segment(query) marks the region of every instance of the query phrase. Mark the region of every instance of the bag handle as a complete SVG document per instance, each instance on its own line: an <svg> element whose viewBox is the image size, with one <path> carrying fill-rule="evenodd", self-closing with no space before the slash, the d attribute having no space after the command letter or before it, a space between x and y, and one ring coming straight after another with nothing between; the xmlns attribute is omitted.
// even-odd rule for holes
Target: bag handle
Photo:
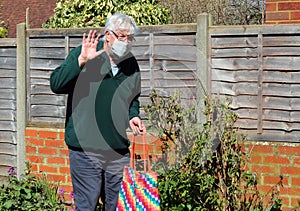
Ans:
<svg viewBox="0 0 300 211"><path fill-rule="evenodd" d="M142 136L143 151L145 155L144 164L144 171L146 172L148 168L148 171L151 171L151 168L149 154L149 147L147 142L146 141L146 133L143 133ZM130 156L130 167L134 169L136 171L135 151L136 143L136 136L134 135L132 143L132 146Z"/></svg>

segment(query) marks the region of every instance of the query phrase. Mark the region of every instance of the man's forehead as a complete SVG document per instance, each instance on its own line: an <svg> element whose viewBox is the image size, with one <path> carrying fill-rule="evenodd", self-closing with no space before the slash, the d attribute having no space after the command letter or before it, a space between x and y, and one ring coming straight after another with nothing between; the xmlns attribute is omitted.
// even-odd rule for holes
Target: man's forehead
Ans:
<svg viewBox="0 0 300 211"><path fill-rule="evenodd" d="M131 35L131 33L130 29L117 29L116 31L121 34L124 35Z"/></svg>
<svg viewBox="0 0 300 211"><path fill-rule="evenodd" d="M121 23L116 23L114 27L116 31L118 31L124 33L130 32L129 33L132 31L132 25L128 22L123 22Z"/></svg>

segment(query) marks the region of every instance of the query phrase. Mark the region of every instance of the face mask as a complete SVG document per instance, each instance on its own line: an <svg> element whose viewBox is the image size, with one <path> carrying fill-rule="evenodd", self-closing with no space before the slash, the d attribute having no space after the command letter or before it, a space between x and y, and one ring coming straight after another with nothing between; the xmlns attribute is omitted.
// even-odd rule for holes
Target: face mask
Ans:
<svg viewBox="0 0 300 211"><path fill-rule="evenodd" d="M121 58L127 55L131 50L131 45L127 43L120 41L116 39L112 45L111 48L112 52L116 55Z"/></svg>

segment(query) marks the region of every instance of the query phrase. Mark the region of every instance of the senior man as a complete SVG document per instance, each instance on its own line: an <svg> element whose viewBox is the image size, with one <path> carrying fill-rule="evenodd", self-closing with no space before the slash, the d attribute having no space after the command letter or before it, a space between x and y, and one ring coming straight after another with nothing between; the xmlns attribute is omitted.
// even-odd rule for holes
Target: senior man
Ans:
<svg viewBox="0 0 300 211"><path fill-rule="evenodd" d="M115 211L121 182L124 165L129 165L129 141L125 130L130 126L134 134L145 132L145 127L139 116L139 99L141 87L141 80L139 66L131 51L132 43L138 28L133 18L123 14L115 14L107 19L103 37L97 35L95 30L91 30L88 34L83 34L82 44L71 51L64 62L52 72L50 79L50 86L54 93L68 95L65 126L65 141L69 149L70 167L76 207L76 211L94 211L101 195L105 210Z"/></svg>

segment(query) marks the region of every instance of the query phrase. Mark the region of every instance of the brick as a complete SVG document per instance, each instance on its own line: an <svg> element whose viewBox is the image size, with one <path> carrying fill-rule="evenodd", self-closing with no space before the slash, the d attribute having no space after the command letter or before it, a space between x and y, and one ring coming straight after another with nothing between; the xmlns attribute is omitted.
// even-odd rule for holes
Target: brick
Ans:
<svg viewBox="0 0 300 211"><path fill-rule="evenodd" d="M63 174L70 174L70 168L68 167L60 167L59 170L60 173Z"/></svg>
<svg viewBox="0 0 300 211"><path fill-rule="evenodd" d="M64 132L60 132L59 135L59 139L64 140L65 136L65 133Z"/></svg>
<svg viewBox="0 0 300 211"><path fill-rule="evenodd" d="M259 145L256 145L252 150L252 154L259 153L272 153L273 155L274 151L272 146Z"/></svg>
<svg viewBox="0 0 300 211"><path fill-rule="evenodd" d="M58 173L58 168L57 167L53 167L44 165L40 165L39 167L39 171L46 173Z"/></svg>
<svg viewBox="0 0 300 211"><path fill-rule="evenodd" d="M33 154L37 153L37 148L33 146L26 146L26 153L33 153Z"/></svg>
<svg viewBox="0 0 300 211"><path fill-rule="evenodd" d="M291 155L300 155L300 147L296 147L282 146L278 146L278 151L282 156L282 154Z"/></svg>
<svg viewBox="0 0 300 211"><path fill-rule="evenodd" d="M292 184L290 185L295 186L299 186L300 188L300 177L298 178L292 178Z"/></svg>
<svg viewBox="0 0 300 211"><path fill-rule="evenodd" d="M299 204L298 204L300 201L300 196L296 196L295 199L293 196L291 199L291 206L294 207L299 207ZM291 210L290 208L289 210ZM297 211L296 209L295 211Z"/></svg>
<svg viewBox="0 0 300 211"><path fill-rule="evenodd" d="M37 132L36 130L32 129L26 129L25 132L25 136L36 137L38 133Z"/></svg>
<svg viewBox="0 0 300 211"><path fill-rule="evenodd" d="M43 163L44 162L44 158L40 156L39 156L29 155L31 156L27 156L27 158L30 162L31 163Z"/></svg>
<svg viewBox="0 0 300 211"><path fill-rule="evenodd" d="M291 12L291 19L294 20L299 20L300 18L300 11L298 12Z"/></svg>
<svg viewBox="0 0 300 211"><path fill-rule="evenodd" d="M281 20L289 20L289 12L272 12L270 13L266 13L266 18L268 21Z"/></svg>
<svg viewBox="0 0 300 211"><path fill-rule="evenodd" d="M68 149L59 149L59 154L63 156L69 157L69 153Z"/></svg>
<svg viewBox="0 0 300 211"><path fill-rule="evenodd" d="M277 4L275 3L266 3L266 11L269 11L267 12L272 11L277 11Z"/></svg>
<svg viewBox="0 0 300 211"><path fill-rule="evenodd" d="M263 193L268 193L271 189L272 191L273 186L271 185L258 185L258 190Z"/></svg>
<svg viewBox="0 0 300 211"><path fill-rule="evenodd" d="M67 178L67 183L72 183L72 180L70 176Z"/></svg>
<svg viewBox="0 0 300 211"><path fill-rule="evenodd" d="M38 133L40 138L52 139L56 139L58 136L57 132L55 131L39 131L39 133Z"/></svg>
<svg viewBox="0 0 300 211"><path fill-rule="evenodd" d="M263 179L265 185L271 184L274 185L278 184L280 181L280 177L278 176L264 176ZM287 177L283 177L282 183L284 184L282 185L288 185L289 181L288 183L288 179Z"/></svg>
<svg viewBox="0 0 300 211"><path fill-rule="evenodd" d="M276 168L275 166L259 165L252 165L251 172L264 173L273 173L273 174L277 173Z"/></svg>
<svg viewBox="0 0 300 211"><path fill-rule="evenodd" d="M298 158L294 158L294 164L299 165L300 165L300 157Z"/></svg>
<svg viewBox="0 0 300 211"><path fill-rule="evenodd" d="M32 172L33 171L38 172L39 170L39 165L38 165L34 163L29 164L31 165Z"/></svg>
<svg viewBox="0 0 300 211"><path fill-rule="evenodd" d="M251 156L250 158L250 162L253 163L261 163L262 161L262 156Z"/></svg>
<svg viewBox="0 0 300 211"><path fill-rule="evenodd" d="M289 159L285 157L273 156L266 156L264 160L264 163L268 163L281 164L290 164L290 160Z"/></svg>
<svg viewBox="0 0 300 211"><path fill-rule="evenodd" d="M278 5L278 9L279 11L288 10L300 10L300 2L279 2Z"/></svg>
<svg viewBox="0 0 300 211"><path fill-rule="evenodd" d="M280 194L283 195L288 195L293 196L291 195L298 196L299 196L300 190L300 188L296 188L292 187L286 188L284 187L280 189Z"/></svg>
<svg viewBox="0 0 300 211"><path fill-rule="evenodd" d="M38 153L43 154L52 155L56 155L58 152L58 150L54 148L39 148L38 151Z"/></svg>
<svg viewBox="0 0 300 211"><path fill-rule="evenodd" d="M281 166L280 169L280 174L285 175L299 175L300 177L300 167L295 167L285 166Z"/></svg>
<svg viewBox="0 0 300 211"><path fill-rule="evenodd" d="M61 140L46 140L45 142L45 146L46 146L61 147L59 148L65 147L65 142Z"/></svg>
<svg viewBox="0 0 300 211"><path fill-rule="evenodd" d="M66 182L66 177L62 175L56 174L47 174L47 179L52 181L64 183Z"/></svg>
<svg viewBox="0 0 300 211"><path fill-rule="evenodd" d="M47 160L48 163L51 164L66 164L66 159L65 158L57 157L49 157Z"/></svg>
<svg viewBox="0 0 300 211"><path fill-rule="evenodd" d="M37 146L45 146L45 141L40 139L33 138L29 138L28 140L28 144L30 145Z"/></svg>

